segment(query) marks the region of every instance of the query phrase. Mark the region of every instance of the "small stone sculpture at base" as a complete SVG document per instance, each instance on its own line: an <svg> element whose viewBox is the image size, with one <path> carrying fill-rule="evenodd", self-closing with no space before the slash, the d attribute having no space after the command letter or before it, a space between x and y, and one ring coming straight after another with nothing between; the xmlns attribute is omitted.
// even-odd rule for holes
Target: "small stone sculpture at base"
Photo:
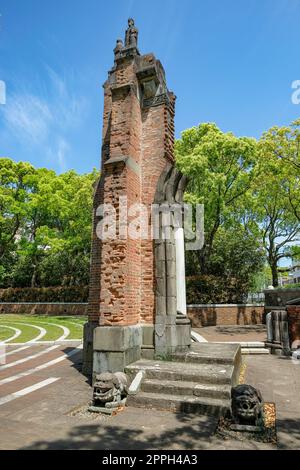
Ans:
<svg viewBox="0 0 300 470"><path fill-rule="evenodd" d="M250 385L242 384L244 385L238 385L232 388L231 395L232 416L233 420L240 428L244 426L248 431L250 426L262 426L263 422L263 402L262 397L260 391L256 389Z"/></svg>
<svg viewBox="0 0 300 470"><path fill-rule="evenodd" d="M96 377L93 389L93 402L90 408L89 407L90 411L95 411L108 410L114 410L125 404L128 391L128 380L126 375L122 372L110 373L111 372L106 372L95 376Z"/></svg>

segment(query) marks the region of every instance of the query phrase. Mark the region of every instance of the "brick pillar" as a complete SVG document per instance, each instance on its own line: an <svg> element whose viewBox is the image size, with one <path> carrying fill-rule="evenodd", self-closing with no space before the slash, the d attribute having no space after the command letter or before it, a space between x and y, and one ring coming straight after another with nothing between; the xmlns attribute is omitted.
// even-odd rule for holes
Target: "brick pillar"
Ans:
<svg viewBox="0 0 300 470"><path fill-rule="evenodd" d="M93 368L94 372L123 370L126 365L140 357L142 344L151 342L149 336L153 335L153 326L155 314L155 282L154 247L149 228L148 239L133 239L119 232L120 202L126 196L128 210L134 203L144 203L148 209L148 221L152 220L150 207L154 200L158 180L164 168L173 161L175 96L167 89L164 70L161 64L152 54L140 55L135 37L133 41L127 33L125 47L119 39L114 52L115 58L113 67L104 86L104 105L101 160L101 177L95 189L93 216L93 225L88 318L84 333L84 371L89 374ZM114 208L116 215L116 239L100 240L98 236L102 217L98 208L102 204L109 204ZM129 221L137 215L128 216Z"/></svg>

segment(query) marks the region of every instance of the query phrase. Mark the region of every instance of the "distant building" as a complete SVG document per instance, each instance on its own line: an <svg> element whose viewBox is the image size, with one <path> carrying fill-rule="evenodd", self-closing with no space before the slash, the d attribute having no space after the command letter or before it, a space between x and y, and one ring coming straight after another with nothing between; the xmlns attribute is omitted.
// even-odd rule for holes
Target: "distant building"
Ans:
<svg viewBox="0 0 300 470"><path fill-rule="evenodd" d="M298 260L293 260L291 269L290 274L291 283L300 283L300 261Z"/></svg>

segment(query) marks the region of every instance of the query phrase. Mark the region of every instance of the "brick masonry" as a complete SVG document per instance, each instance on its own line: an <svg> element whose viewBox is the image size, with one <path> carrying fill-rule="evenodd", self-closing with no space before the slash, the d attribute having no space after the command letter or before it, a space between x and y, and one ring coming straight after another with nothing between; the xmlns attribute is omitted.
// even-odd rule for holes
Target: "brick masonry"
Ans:
<svg viewBox="0 0 300 470"><path fill-rule="evenodd" d="M104 85L104 105L101 162L101 177L95 188L89 298L88 315L90 323L106 326L128 326L140 323L149 324L154 323L155 303L154 249L152 240L124 238L119 231L119 201L123 196L127 196L128 208L136 203L144 203L148 208L148 222L151 221L150 206L153 202L158 180L167 163L173 160L175 96L166 88L164 71L159 61L151 54L141 56L136 47L126 47L121 49L115 48L115 62ZM115 240L100 240L98 236L101 226L100 218L97 209L103 203L110 204L116 212L117 223ZM129 214L128 221L132 221L139 214Z"/></svg>
<svg viewBox="0 0 300 470"><path fill-rule="evenodd" d="M187 315L191 321L192 327L196 328L209 326L224 325L252 325L264 323L264 305L240 304L218 304L216 305L199 305L187 306Z"/></svg>
<svg viewBox="0 0 300 470"><path fill-rule="evenodd" d="M291 344L295 341L299 342L300 345L300 305L289 305L291 306L287 306L288 317L289 331L290 340Z"/></svg>

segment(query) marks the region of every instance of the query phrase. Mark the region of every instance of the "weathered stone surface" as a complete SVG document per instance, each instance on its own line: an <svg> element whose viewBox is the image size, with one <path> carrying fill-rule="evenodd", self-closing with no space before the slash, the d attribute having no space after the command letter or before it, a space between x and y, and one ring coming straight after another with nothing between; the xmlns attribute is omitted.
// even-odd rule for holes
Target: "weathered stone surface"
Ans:
<svg viewBox="0 0 300 470"><path fill-rule="evenodd" d="M142 342L143 346L154 346L154 325L142 325L142 333L143 337L142 338Z"/></svg>
<svg viewBox="0 0 300 470"><path fill-rule="evenodd" d="M128 391L128 379L126 375L122 372L110 373L112 372L105 372L97 375L95 377L93 388L93 406L96 407L98 406L108 408L116 408L120 406L124 401L127 395Z"/></svg>
<svg viewBox="0 0 300 470"><path fill-rule="evenodd" d="M89 375L92 373L93 365L93 340L94 330L97 326L97 322L88 322L84 324L83 336L84 344L85 346L83 352L83 365L82 372L87 375Z"/></svg>
<svg viewBox="0 0 300 470"><path fill-rule="evenodd" d="M192 363L187 360L188 354L171 356L172 361L147 360L143 359L126 367L126 372L131 378L135 377L138 371L143 371L145 375L141 387L141 391L133 397L128 398L128 405L184 412L194 412L218 416L226 413L230 410L231 402L231 388L236 382L236 376L239 370L239 364L236 359L237 346L229 345L225 352L227 363L221 363L222 357L219 352L214 351L215 363L210 362L210 344L205 352L205 345L203 345L201 363Z"/></svg>
<svg viewBox="0 0 300 470"><path fill-rule="evenodd" d="M94 375L97 374L108 371L111 372L115 372L124 370L127 365L136 361L140 359L141 355L141 347L137 346L126 350L127 351L122 352L106 351L107 352L94 351L93 356L93 371Z"/></svg>
<svg viewBox="0 0 300 470"><path fill-rule="evenodd" d="M103 351L117 351L122 352L135 347L140 347L142 344L142 329L140 325L135 325L133 326L125 326L127 327L118 326L108 327L110 326L99 327L94 330L94 350Z"/></svg>
<svg viewBox="0 0 300 470"><path fill-rule="evenodd" d="M262 397L260 391L254 388L253 386L245 384L241 384L243 385L238 385L232 388L231 395L232 400L231 403L232 412L232 416L236 423L236 424L245 425L258 426L262 423L263 413L263 404Z"/></svg>
<svg viewBox="0 0 300 470"><path fill-rule="evenodd" d="M291 343L290 339L289 330L288 315L286 310L274 310L266 314L267 334L267 339L266 346L270 348L271 353L280 355L289 356L291 349Z"/></svg>

